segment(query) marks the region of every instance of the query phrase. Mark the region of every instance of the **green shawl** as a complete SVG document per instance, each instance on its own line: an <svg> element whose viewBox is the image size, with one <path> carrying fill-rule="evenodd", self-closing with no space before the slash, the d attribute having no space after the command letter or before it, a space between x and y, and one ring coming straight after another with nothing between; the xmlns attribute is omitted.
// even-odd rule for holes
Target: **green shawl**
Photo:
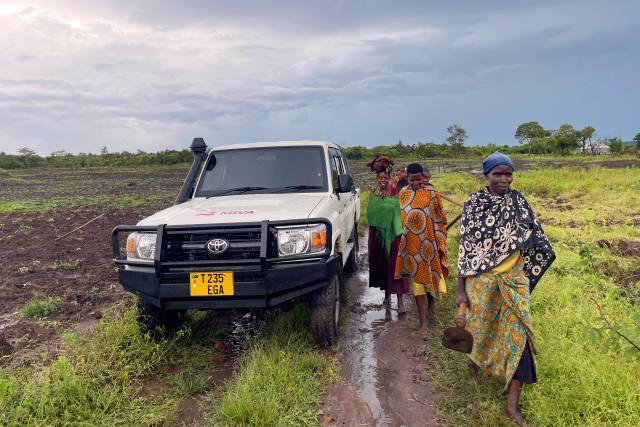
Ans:
<svg viewBox="0 0 640 427"><path fill-rule="evenodd" d="M381 198L372 193L368 198L367 215L368 225L376 228L378 232L387 253L389 255L392 244L396 237L403 233L399 200L397 196Z"/></svg>

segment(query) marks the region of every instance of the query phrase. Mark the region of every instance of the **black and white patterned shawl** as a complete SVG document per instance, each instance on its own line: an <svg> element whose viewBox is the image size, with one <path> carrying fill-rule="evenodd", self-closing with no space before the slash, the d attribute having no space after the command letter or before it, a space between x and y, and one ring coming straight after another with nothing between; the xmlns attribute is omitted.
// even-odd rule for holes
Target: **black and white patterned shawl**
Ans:
<svg viewBox="0 0 640 427"><path fill-rule="evenodd" d="M465 277L472 277L491 270L516 251L521 251L525 262L524 269L532 290L555 258L555 254L537 218L525 198L518 191L510 190L502 196L492 195L487 187L471 195L464 204L460 229L460 243L458 257L458 275Z"/></svg>

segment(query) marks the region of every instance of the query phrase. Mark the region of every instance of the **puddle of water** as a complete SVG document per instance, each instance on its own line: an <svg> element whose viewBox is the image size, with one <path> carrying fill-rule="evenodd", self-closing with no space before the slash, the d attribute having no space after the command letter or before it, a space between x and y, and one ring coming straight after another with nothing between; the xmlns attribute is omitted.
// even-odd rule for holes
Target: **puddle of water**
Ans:
<svg viewBox="0 0 640 427"><path fill-rule="evenodd" d="M205 318L195 327L199 330L205 331L216 330L222 333L226 349L230 356L234 357L246 350L249 342L263 333L279 312L278 308L269 310L241 311L236 310L222 311L211 311L207 313Z"/></svg>
<svg viewBox="0 0 640 427"><path fill-rule="evenodd" d="M403 425L402 419L393 411L385 397L384 385L379 377L382 361L378 360L376 349L377 337L387 329L391 323L398 321L397 311L392 310L390 319L386 319L386 311L383 304L384 292L379 289L368 287L368 269L365 264L362 269L352 276L348 281L350 316L342 338L343 348L341 356L342 374L358 395L367 405L371 411L376 426ZM362 257L366 260L366 251Z"/></svg>
<svg viewBox="0 0 640 427"><path fill-rule="evenodd" d="M360 356L352 380L359 397L367 403L372 413L376 426L383 425L400 425L401 421L391 409L387 405L386 399L381 400L379 397L383 387L378 378L378 366L379 362L376 356L376 348L375 339L384 329L387 322L385 319L385 309L366 312L364 319L366 326L360 330L362 334L361 339L361 344L358 350Z"/></svg>
<svg viewBox="0 0 640 427"><path fill-rule="evenodd" d="M255 313L247 312L241 317L231 322L231 332L226 340L232 354L238 354L245 350L249 341L254 338L260 335L272 316L270 313L266 316L258 318Z"/></svg>
<svg viewBox="0 0 640 427"><path fill-rule="evenodd" d="M392 309L389 317L384 306L384 292L377 288L369 288L369 278L365 247L361 252L363 256L362 269L348 279L346 285L348 290L350 315L343 331L343 335L340 341L342 348L339 355L342 375L359 404L367 407L368 417L365 425L386 426L402 426L407 425L438 426L435 404L437 399L432 388L423 382L417 383L414 378L421 378L425 369L419 348L424 345L424 339L413 333L415 320L415 306L410 295L405 295L404 300L408 315L398 316L396 309L397 305L396 297L392 296ZM364 421L360 418L347 418L355 412L363 412L356 407L350 411L337 409L329 405L329 409L334 411L346 423ZM366 242L366 236L360 242Z"/></svg>

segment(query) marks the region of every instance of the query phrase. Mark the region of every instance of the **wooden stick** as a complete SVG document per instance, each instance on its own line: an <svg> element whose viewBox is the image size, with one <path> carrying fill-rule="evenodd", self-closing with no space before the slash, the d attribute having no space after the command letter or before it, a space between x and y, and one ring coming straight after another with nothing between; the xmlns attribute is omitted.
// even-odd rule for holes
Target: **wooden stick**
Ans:
<svg viewBox="0 0 640 427"><path fill-rule="evenodd" d="M412 394L412 396L413 400L420 404L424 406L426 406L426 403L422 402L424 401L419 400L415 394Z"/></svg>
<svg viewBox="0 0 640 427"><path fill-rule="evenodd" d="M448 232L448 229L452 227L461 217L462 214L458 214L449 224L447 224L446 229Z"/></svg>
<svg viewBox="0 0 640 427"><path fill-rule="evenodd" d="M436 190L436 194L437 194L444 199L460 207L464 207L464 204L460 202L454 200L445 195L440 192Z"/></svg>
<svg viewBox="0 0 640 427"><path fill-rule="evenodd" d="M464 204L460 202L456 201L452 199L440 192L441 191L436 190L434 186L430 184L427 185L429 186L425 187L432 190L438 195L444 199L460 207L464 207Z"/></svg>
<svg viewBox="0 0 640 427"><path fill-rule="evenodd" d="M106 214L104 213L103 213L98 216L92 219L84 224L65 234L56 238L54 241L57 241L65 237L82 228L100 218Z"/></svg>

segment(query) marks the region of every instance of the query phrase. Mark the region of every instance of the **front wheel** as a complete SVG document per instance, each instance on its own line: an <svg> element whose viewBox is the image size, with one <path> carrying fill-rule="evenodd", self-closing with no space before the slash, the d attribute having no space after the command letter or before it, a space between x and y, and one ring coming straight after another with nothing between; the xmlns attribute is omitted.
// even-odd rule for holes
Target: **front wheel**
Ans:
<svg viewBox="0 0 640 427"><path fill-rule="evenodd" d="M336 343L339 334L340 320L340 279L337 272L326 282L325 286L312 293L310 300L311 322L312 333L317 344L323 347L328 347Z"/></svg>
<svg viewBox="0 0 640 427"><path fill-rule="evenodd" d="M144 334L148 334L155 341L168 336L176 331L183 325L186 312L183 310L165 310L140 300L139 299L137 320L140 330Z"/></svg>

